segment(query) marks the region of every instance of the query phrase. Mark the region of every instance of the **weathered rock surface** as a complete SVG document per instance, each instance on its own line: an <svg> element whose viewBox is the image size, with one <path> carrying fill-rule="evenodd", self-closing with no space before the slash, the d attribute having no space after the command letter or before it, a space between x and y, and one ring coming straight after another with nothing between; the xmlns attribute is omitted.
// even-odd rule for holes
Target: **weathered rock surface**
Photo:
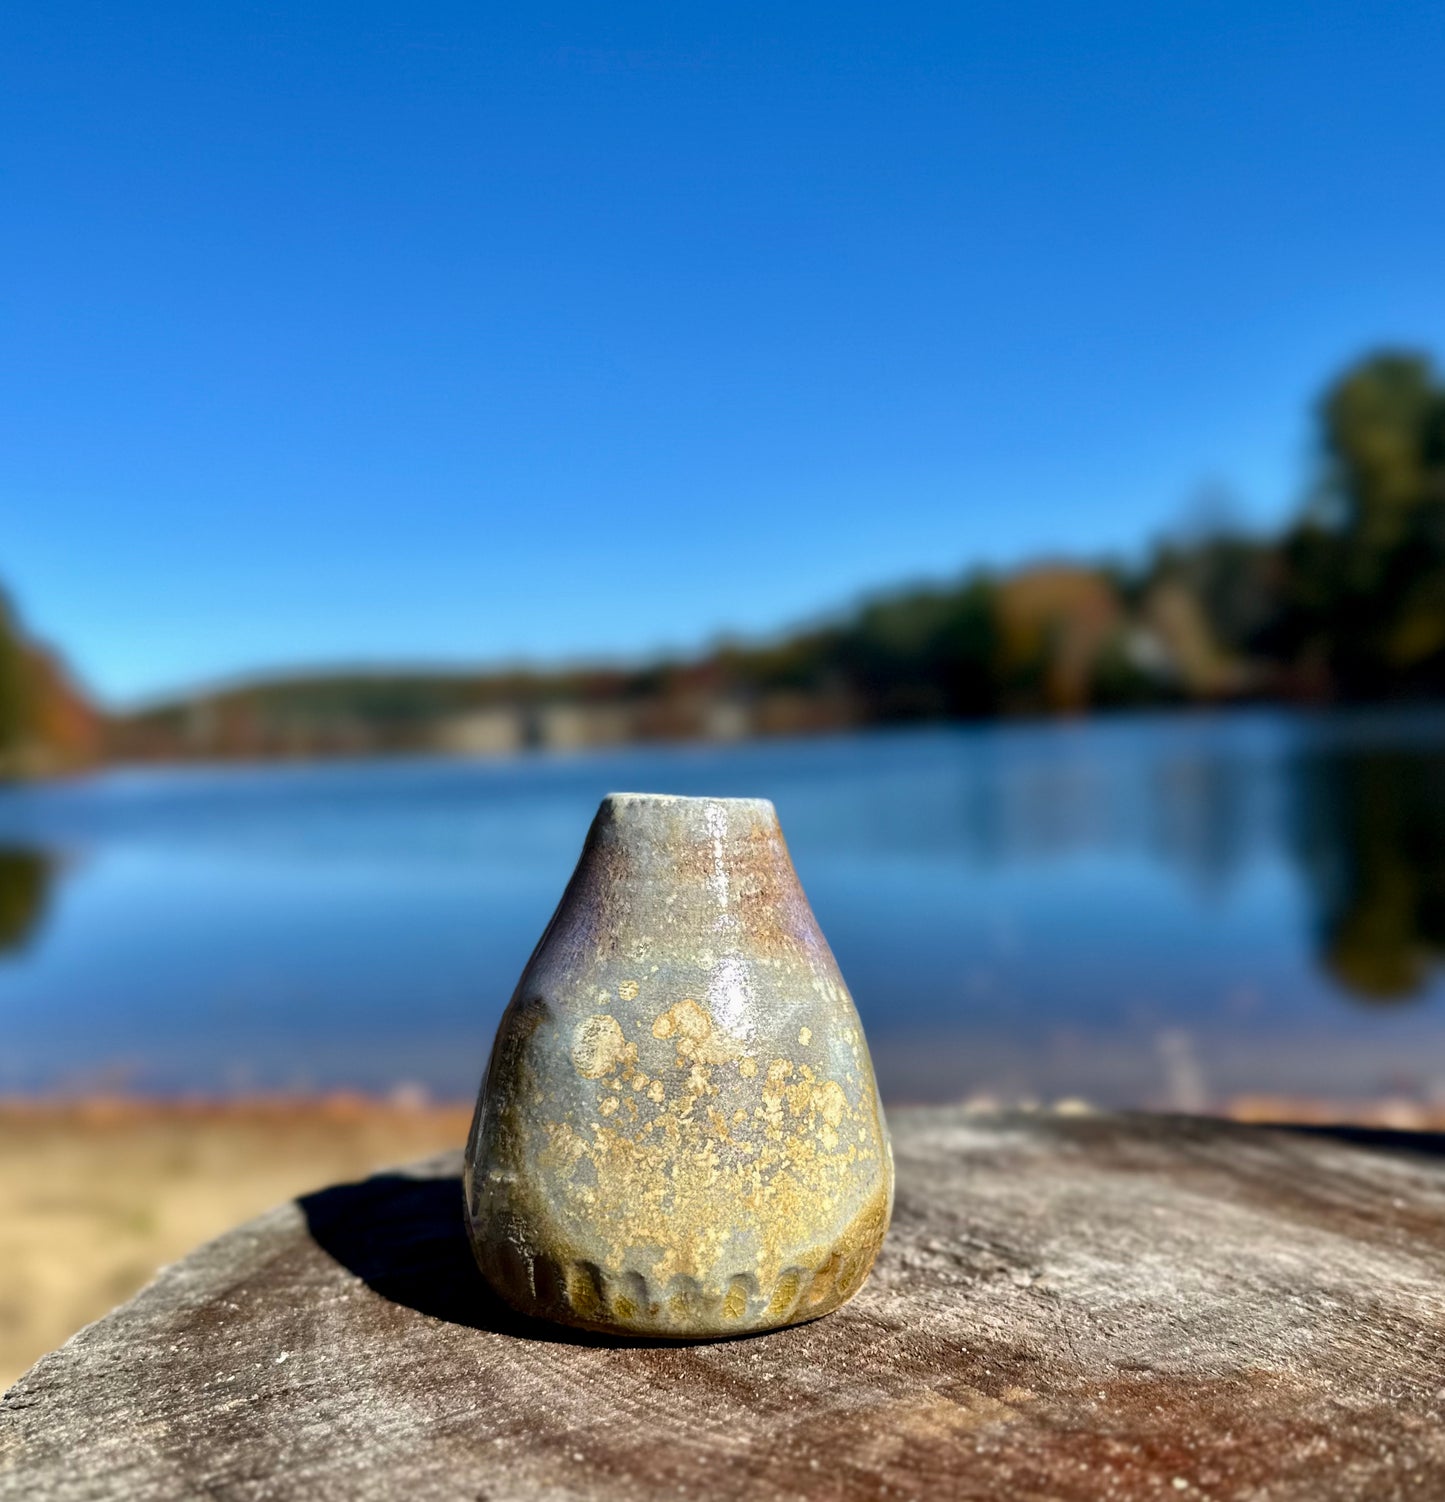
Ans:
<svg viewBox="0 0 1445 1502"><path fill-rule="evenodd" d="M44 1359L0 1401L0 1497L7 1499L427 1499L734 1497L1437 1499L1445 1496L1445 1142L1380 1134L1327 1135L1166 1118L972 1117L946 1109L893 1115L899 1188L894 1226L871 1281L851 1303L821 1321L751 1338L695 1345L633 1343L522 1322L487 1295L466 1247L456 1157L322 1191L237 1229L164 1272L145 1292Z"/></svg>

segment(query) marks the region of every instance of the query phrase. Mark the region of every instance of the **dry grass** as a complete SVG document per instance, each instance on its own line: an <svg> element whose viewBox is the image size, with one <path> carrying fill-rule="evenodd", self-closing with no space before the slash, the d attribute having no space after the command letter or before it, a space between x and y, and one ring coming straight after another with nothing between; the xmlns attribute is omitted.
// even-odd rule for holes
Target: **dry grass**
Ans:
<svg viewBox="0 0 1445 1502"><path fill-rule="evenodd" d="M456 1146L464 1141L469 1115L467 1107L408 1106L347 1098L194 1105L120 1101L0 1103L0 1392L38 1357L136 1291L162 1266L230 1226L307 1190Z"/></svg>

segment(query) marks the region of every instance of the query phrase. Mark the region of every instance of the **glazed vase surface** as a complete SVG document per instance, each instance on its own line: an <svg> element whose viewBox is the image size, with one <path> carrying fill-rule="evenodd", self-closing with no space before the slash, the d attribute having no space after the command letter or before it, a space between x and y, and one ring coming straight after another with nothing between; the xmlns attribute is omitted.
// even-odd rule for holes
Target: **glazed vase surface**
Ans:
<svg viewBox="0 0 1445 1502"><path fill-rule="evenodd" d="M602 801L573 876L501 1020L468 1142L465 1178L468 1225L479 1264L498 1294L522 1313L617 1334L691 1339L759 1331L823 1315L851 1296L868 1276L893 1207L893 1163L866 1042L854 1005L797 879L773 806L765 800L615 794Z"/></svg>

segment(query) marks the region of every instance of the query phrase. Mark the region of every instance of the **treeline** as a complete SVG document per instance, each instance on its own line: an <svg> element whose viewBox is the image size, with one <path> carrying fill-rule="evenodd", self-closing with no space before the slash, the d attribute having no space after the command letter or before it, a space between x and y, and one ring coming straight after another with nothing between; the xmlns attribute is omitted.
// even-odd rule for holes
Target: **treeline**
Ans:
<svg viewBox="0 0 1445 1502"><path fill-rule="evenodd" d="M1445 695L1445 385L1423 355L1389 351L1358 362L1331 385L1319 403L1316 463L1299 515L1277 536L1261 536L1219 520L1157 547L1134 565L1047 564L1008 573L973 572L951 583L882 593L851 610L768 643L728 643L700 656L629 669L587 668L555 672L327 674L271 680L195 695L106 722L100 735L52 660L23 644L10 622L0 633L0 755L71 762L93 752L124 758L296 756L436 749L476 753L698 737L718 739L892 723L1211 701L1331 702Z"/></svg>
<svg viewBox="0 0 1445 1502"><path fill-rule="evenodd" d="M1390 352L1362 361L1333 384L1320 402L1317 470L1301 513L1278 537L1260 537L1216 522L1189 540L1165 544L1138 568L1039 568L1001 577L979 572L953 586L882 596L830 628L799 636L768 650L722 655L731 678L814 691L845 684L871 720L934 718L1218 698L1260 698L1366 700L1445 693L1445 388L1423 356Z"/></svg>
<svg viewBox="0 0 1445 1502"><path fill-rule="evenodd" d="M68 770L91 764L104 752L105 736L103 718L73 682L58 656L26 637L8 600L0 593L0 779ZM0 932L5 928L5 916L0 911Z"/></svg>

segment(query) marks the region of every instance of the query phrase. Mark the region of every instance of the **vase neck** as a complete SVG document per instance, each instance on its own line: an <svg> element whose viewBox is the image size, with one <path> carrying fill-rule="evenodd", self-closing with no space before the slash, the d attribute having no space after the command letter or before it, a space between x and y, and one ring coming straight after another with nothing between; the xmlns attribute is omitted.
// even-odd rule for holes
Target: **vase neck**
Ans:
<svg viewBox="0 0 1445 1502"><path fill-rule="evenodd" d="M730 799L615 793L603 799L588 837L588 847L626 860L633 879L670 883L679 888L730 882L752 871L761 877L765 869L774 882L783 869L793 875L774 805L767 799Z"/></svg>

